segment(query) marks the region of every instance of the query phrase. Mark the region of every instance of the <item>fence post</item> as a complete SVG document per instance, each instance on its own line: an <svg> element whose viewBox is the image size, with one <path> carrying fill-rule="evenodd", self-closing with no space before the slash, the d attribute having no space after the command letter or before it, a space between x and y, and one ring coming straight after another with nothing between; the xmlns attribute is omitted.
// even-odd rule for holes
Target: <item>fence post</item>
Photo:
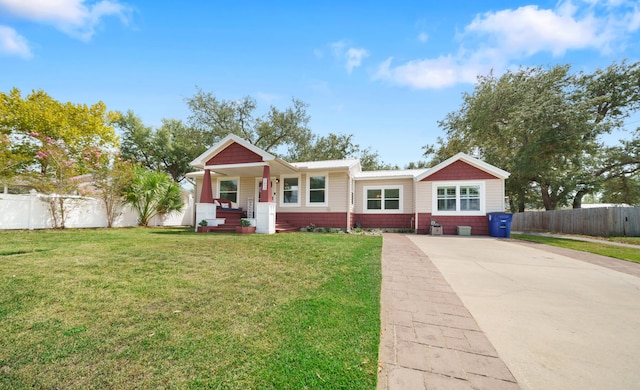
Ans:
<svg viewBox="0 0 640 390"><path fill-rule="evenodd" d="M35 201L37 196L37 192L34 188L29 191L30 196L27 217L28 215L28 230L34 230L33 226L32 219L34 204Z"/></svg>

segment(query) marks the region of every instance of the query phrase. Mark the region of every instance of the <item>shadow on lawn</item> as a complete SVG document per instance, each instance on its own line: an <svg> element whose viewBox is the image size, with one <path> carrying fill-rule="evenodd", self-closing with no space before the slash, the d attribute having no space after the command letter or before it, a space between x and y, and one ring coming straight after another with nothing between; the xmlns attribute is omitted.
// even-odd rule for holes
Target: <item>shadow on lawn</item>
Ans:
<svg viewBox="0 0 640 390"><path fill-rule="evenodd" d="M165 228L159 227L161 228L152 228L155 229L149 233L153 234L177 235L180 235L197 234L192 227L176 228Z"/></svg>

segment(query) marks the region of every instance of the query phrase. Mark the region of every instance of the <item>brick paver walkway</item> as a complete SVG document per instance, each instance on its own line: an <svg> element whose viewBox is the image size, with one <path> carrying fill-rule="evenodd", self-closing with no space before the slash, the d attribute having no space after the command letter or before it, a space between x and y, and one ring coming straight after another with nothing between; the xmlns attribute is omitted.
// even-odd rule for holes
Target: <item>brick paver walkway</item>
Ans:
<svg viewBox="0 0 640 390"><path fill-rule="evenodd" d="M427 256L405 236L400 234L385 234L383 238L381 312L382 329L379 358L378 390L441 389L520 389L515 379L462 302Z"/></svg>

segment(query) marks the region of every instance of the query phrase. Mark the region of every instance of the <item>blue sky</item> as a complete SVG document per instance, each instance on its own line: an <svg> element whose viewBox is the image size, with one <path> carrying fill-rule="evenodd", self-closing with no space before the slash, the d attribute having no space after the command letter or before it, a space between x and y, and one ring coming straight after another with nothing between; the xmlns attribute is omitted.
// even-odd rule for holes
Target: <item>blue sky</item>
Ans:
<svg viewBox="0 0 640 390"><path fill-rule="evenodd" d="M91 104L102 100L110 110L133 110L147 125L158 126L163 118L187 119L189 113L183 99L193 95L198 87L228 101L250 95L258 100L258 113L266 112L270 105L285 109L293 96L309 104L310 126L315 134L340 133L354 134L355 142L378 151L385 162L401 166L422 158L422 147L444 134L436 122L460 107L462 93L472 91L476 76L492 69L497 73L518 66L569 64L575 69L589 72L626 58L630 62L640 61L640 2L627 0L519 1L458 1L444 2L410 1L381 2L329 1L316 2L258 1L27 0L0 0L0 91L20 88L24 94L40 88L57 100ZM635 117L628 122L630 130L640 126Z"/></svg>

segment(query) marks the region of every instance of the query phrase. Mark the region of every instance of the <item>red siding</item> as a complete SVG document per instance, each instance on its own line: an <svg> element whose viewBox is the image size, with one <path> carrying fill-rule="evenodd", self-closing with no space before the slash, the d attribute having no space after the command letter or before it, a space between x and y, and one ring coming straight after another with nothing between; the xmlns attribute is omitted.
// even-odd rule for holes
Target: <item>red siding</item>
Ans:
<svg viewBox="0 0 640 390"><path fill-rule="evenodd" d="M458 160L444 168L421 180L424 181L456 180L466 180L489 179L495 179L496 177L465 162L460 160Z"/></svg>
<svg viewBox="0 0 640 390"><path fill-rule="evenodd" d="M347 225L347 213L332 212L324 213L304 213L286 212L278 211L276 214L276 222L285 222L294 226L301 227L309 226L311 223L317 227L334 228L346 229Z"/></svg>
<svg viewBox="0 0 640 390"><path fill-rule="evenodd" d="M353 214L353 224L359 223L364 228L385 228L408 229L414 228L413 227L412 219L414 218L414 214Z"/></svg>
<svg viewBox="0 0 640 390"><path fill-rule="evenodd" d="M209 160L207 161L205 165L221 165L245 163L259 162L263 161L261 156L236 143L232 143Z"/></svg>
<svg viewBox="0 0 640 390"><path fill-rule="evenodd" d="M471 235L489 235L488 219L487 216L434 216L432 217L430 213L419 213L419 222L418 233L425 234L429 232L430 223L432 218L443 227L443 234L450 235L457 235L457 226L471 226Z"/></svg>

